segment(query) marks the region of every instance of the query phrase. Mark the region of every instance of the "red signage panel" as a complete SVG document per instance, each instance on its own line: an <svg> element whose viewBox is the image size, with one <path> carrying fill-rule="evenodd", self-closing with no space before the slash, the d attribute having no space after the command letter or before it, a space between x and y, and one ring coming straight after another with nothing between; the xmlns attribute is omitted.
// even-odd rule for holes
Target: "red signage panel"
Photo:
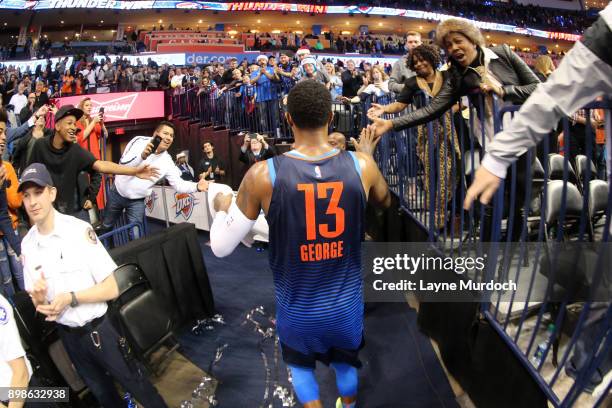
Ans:
<svg viewBox="0 0 612 408"><path fill-rule="evenodd" d="M149 91L147 92L136 92L93 94L58 98L57 103L58 107L68 104L77 106L81 100L85 97L91 98L92 104L92 114L95 114L102 107L104 107L105 122L112 122L129 120L161 118L165 116L164 107L164 91Z"/></svg>

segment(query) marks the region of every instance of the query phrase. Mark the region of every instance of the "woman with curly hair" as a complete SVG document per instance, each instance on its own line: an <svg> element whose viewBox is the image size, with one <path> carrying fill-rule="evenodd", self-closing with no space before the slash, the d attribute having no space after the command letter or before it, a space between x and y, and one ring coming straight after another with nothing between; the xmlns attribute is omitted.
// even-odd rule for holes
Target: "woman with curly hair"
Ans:
<svg viewBox="0 0 612 408"><path fill-rule="evenodd" d="M452 124L453 118L451 111L447 110L443 115L433 121L433 145L429 144L429 134L425 125L417 126L417 154L424 166L424 185L426 196L426 204L430 200L429 195L431 191L430 178L433 170L435 180L439 181L434 193L435 203L434 219L436 228L441 229L446 224L448 203L452 201L452 196L457 182L456 177L460 154L459 145L455 128ZM409 69L417 74L407 79L402 91L393 104L384 106L373 103L370 112L399 113L414 101L414 97L421 91L431 99L438 94L449 75L448 71L441 71L437 69L441 62L440 54L437 46L421 45L413 50L406 62ZM430 162L430 146L434 147L434 163Z"/></svg>

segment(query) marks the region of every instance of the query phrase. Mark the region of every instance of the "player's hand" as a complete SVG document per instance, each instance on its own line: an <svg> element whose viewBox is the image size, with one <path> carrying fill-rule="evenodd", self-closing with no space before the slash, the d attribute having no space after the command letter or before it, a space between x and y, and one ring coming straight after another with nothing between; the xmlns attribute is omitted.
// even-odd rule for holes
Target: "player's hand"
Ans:
<svg viewBox="0 0 612 408"><path fill-rule="evenodd" d="M50 321L55 321L64 310L71 304L72 298L71 294L67 293L61 293L56 296L51 303L47 305L39 304L36 309L38 312L47 316L45 320Z"/></svg>
<svg viewBox="0 0 612 408"><path fill-rule="evenodd" d="M471 207L473 202L479 197L482 204L488 204L499 187L502 179L489 172L486 168L481 166L476 172L474 181L467 191L463 206L465 210L469 210Z"/></svg>
<svg viewBox="0 0 612 408"><path fill-rule="evenodd" d="M216 166L215 170L214 168L214 173L218 175L219 173L220 175L220 170L219 166Z"/></svg>
<svg viewBox="0 0 612 408"><path fill-rule="evenodd" d="M214 197L213 202L213 206L216 212L222 211L226 212L228 211L230 207L232 202L233 194L229 193L227 194L219 193Z"/></svg>
<svg viewBox="0 0 612 408"><path fill-rule="evenodd" d="M385 113L384 110L384 106L379 104L373 103L372 103L370 108L367 113L367 114L369 118L375 118L379 117Z"/></svg>
<svg viewBox="0 0 612 408"><path fill-rule="evenodd" d="M199 192L203 192L207 191L209 186L209 182L203 178L202 178L198 181L197 186Z"/></svg>
<svg viewBox="0 0 612 408"><path fill-rule="evenodd" d="M46 303L46 297L48 288L45 277L44 278L44 273L41 272L40 278L34 283L32 290L28 291L29 294L34 301L35 305L40 305Z"/></svg>
<svg viewBox="0 0 612 408"><path fill-rule="evenodd" d="M145 148L141 154L141 158L145 161L148 157L153 151L154 146L151 142L147 144Z"/></svg>
<svg viewBox="0 0 612 408"><path fill-rule="evenodd" d="M250 138L248 134L245 134L243 143L243 147L247 148L250 144Z"/></svg>
<svg viewBox="0 0 612 408"><path fill-rule="evenodd" d="M139 178L147 180L156 181L160 174L158 169L147 164L146 165L142 165L136 168L136 172L134 175Z"/></svg>
<svg viewBox="0 0 612 408"><path fill-rule="evenodd" d="M93 204L92 204L91 200L86 200L83 206L83 209L88 210L92 209L93 208Z"/></svg>
<svg viewBox="0 0 612 408"><path fill-rule="evenodd" d="M386 120L374 117L370 118L369 118L373 123L374 126L375 124L375 131L377 136L381 136L393 129L393 125L391 120Z"/></svg>
<svg viewBox="0 0 612 408"><path fill-rule="evenodd" d="M359 141L358 141L351 137L350 139L355 147L356 151L365 153L373 156L377 145L382 137L376 134L376 125L368 125L367 127L362 129Z"/></svg>

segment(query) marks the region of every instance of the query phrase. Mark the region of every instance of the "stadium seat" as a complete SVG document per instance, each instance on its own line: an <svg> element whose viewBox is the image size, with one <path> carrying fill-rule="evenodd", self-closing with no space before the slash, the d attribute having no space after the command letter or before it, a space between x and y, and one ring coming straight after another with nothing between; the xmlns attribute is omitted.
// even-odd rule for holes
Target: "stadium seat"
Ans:
<svg viewBox="0 0 612 408"><path fill-rule="evenodd" d="M589 184L589 195L588 199L589 215L592 221L593 228L594 230L598 221L605 216L608 205L609 186L604 180L591 180Z"/></svg>
<svg viewBox="0 0 612 408"><path fill-rule="evenodd" d="M575 159L576 173L581 186L583 193L586 189L585 188L587 181L586 179L588 167L590 163L590 177L589 181L597 178L597 171L594 163L590 160L584 155L577 155Z"/></svg>
<svg viewBox="0 0 612 408"><path fill-rule="evenodd" d="M565 157L555 153L550 153L548 159L548 172L550 180L563 180L564 168ZM577 182L576 174L572 165L568 160L568 181L574 184Z"/></svg>
<svg viewBox="0 0 612 408"><path fill-rule="evenodd" d="M546 195L545 221L547 227L545 231L555 224L560 219L563 200L564 180L552 180L547 184ZM583 210L583 199L581 194L577 187L573 183L567 182L567 188L565 200L565 216L561 221L565 224L570 220L575 220L580 218ZM545 232L546 236L549 233Z"/></svg>
<svg viewBox="0 0 612 408"><path fill-rule="evenodd" d="M127 337L132 348L151 372L155 373L160 364L174 351L178 348L178 343L174 337L171 328L172 324L171 319L164 306L150 286L144 274L137 264L126 264L118 267L114 272L119 290L119 296L110 305L115 312L119 328L123 331L122 335ZM152 355L166 343L172 344L163 355L154 362L150 361Z"/></svg>

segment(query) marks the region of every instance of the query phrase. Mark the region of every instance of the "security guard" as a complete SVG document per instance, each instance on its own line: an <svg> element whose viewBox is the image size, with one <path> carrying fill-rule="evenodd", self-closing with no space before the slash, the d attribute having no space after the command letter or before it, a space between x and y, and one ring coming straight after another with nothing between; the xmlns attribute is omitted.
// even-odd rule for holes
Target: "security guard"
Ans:
<svg viewBox="0 0 612 408"><path fill-rule="evenodd" d="M118 296L118 288L113 273L117 266L97 238L90 225L74 217L61 214L52 207L57 193L49 173L44 165L35 162L24 170L19 188L23 193L24 206L33 226L22 242L25 285L38 312L46 315L46 320L57 322L61 339L75 367L101 405L106 408L117 408L125 405L112 382L114 378L141 403L147 408L167 407L155 387L142 375L144 369L134 361L127 361L119 344L120 337L106 316L107 306L106 302Z"/></svg>
<svg viewBox="0 0 612 408"><path fill-rule="evenodd" d="M32 373L32 369L24 351L14 317L12 307L4 297L0 294L0 407L19 408L23 407L24 403L15 401L9 401L8 394L8 388L27 387ZM3 389L6 393L6 395L2 392Z"/></svg>

